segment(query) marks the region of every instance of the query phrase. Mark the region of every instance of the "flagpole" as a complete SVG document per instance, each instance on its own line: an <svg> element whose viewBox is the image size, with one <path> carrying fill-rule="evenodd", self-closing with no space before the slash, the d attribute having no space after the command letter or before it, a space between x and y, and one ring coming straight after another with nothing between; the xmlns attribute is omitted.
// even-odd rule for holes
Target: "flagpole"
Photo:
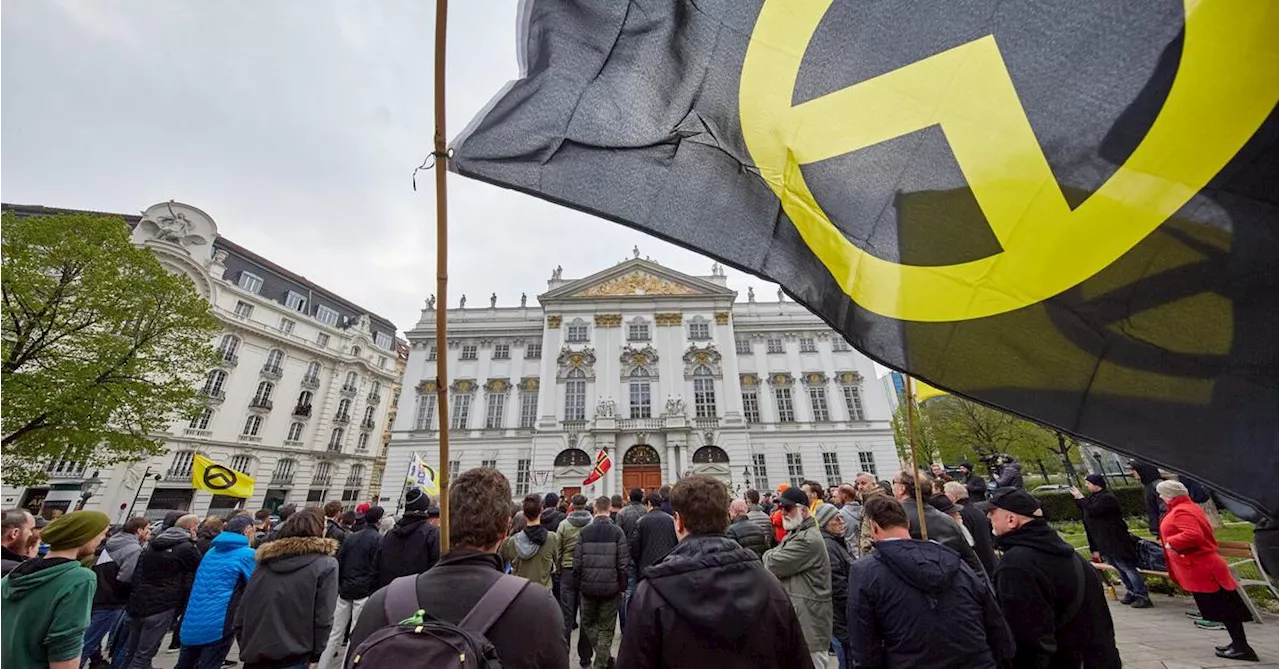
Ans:
<svg viewBox="0 0 1280 669"><path fill-rule="evenodd" d="M445 83L447 0L436 0L434 67L434 110L435 124L433 154L435 158L437 243L437 313L436 324L437 378L437 407L440 420L439 439L440 479L438 483L440 516L440 546L442 554L449 551L449 419L447 371L448 350L447 343L448 226L447 219L447 166Z"/></svg>
<svg viewBox="0 0 1280 669"><path fill-rule="evenodd" d="M918 461L915 439L914 420L914 409L915 405L914 392L912 386L912 377L908 374L906 378L907 424L907 439L909 447L911 462L911 475L913 479L913 486L915 493L916 509L922 541L928 539L928 533L925 518L925 513L922 490L919 484Z"/></svg>

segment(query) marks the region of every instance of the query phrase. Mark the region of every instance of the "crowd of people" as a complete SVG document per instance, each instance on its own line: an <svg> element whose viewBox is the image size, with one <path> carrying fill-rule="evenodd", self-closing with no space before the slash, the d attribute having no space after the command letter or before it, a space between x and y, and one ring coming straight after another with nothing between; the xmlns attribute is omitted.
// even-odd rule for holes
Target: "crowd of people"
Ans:
<svg viewBox="0 0 1280 669"><path fill-rule="evenodd" d="M826 488L815 481L732 498L724 482L695 474L663 488L611 497L529 495L514 505L506 476L486 467L462 473L450 487L448 551L441 555L440 511L428 494L411 488L394 523L380 506L284 508L203 519L177 512L166 517L153 537L148 520L132 517L110 534L108 517L96 511L71 512L39 528L26 510L7 510L0 542L7 575L0 583L4 666L148 668L170 632L179 668L215 669L225 666L233 644L246 668L383 666L432 656L429 643L455 654L459 646L509 667L568 668L571 656L594 669L680 667L1120 667L1112 621L1099 573L1050 527L1036 498L1015 484L990 490L966 463L955 480L942 469L899 473L887 482L861 472L852 483ZM1180 482L1162 480L1153 486L1165 510L1157 522L1172 577L1194 595L1203 616L1225 623L1233 643L1217 650L1223 658L1256 659L1240 623L1249 617L1203 513ZM1116 499L1102 477L1091 476L1080 499L1093 556L1116 565L1125 586L1125 604L1150 607ZM43 555L28 549L37 531ZM614 633L621 629L620 651L613 657Z"/></svg>

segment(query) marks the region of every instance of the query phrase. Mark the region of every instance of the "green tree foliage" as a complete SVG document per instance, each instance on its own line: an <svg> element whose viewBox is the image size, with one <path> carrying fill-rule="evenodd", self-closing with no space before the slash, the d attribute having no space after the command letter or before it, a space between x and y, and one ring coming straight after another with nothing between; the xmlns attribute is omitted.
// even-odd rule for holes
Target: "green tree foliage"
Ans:
<svg viewBox="0 0 1280 669"><path fill-rule="evenodd" d="M1024 462L1024 476L1030 476L1037 472L1032 463L1043 462L1047 470L1054 473L1062 471L1064 456L1078 462L1076 442L1065 435L1061 443L1056 432L1010 413L987 407L952 394L933 398L916 407L915 420L918 453L921 463L940 461L951 464L966 460L973 461L1005 452ZM901 404L892 421L900 454L906 462L909 454L906 450L906 405Z"/></svg>
<svg viewBox="0 0 1280 669"><path fill-rule="evenodd" d="M210 345L219 325L188 277L167 272L149 251L131 245L128 226L118 217L78 214L21 218L7 211L0 226L3 238L3 303L2 326L2 447L5 483L24 486L44 480L47 463L60 459L83 462L91 468L144 457L161 451L158 434L166 431L173 420L198 413L202 405L197 388L217 357Z"/></svg>

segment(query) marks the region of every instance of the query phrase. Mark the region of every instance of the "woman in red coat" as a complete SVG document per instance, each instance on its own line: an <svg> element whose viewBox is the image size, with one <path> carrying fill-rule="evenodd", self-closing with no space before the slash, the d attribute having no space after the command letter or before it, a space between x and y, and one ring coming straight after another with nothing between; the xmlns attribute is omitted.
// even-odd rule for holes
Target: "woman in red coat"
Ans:
<svg viewBox="0 0 1280 669"><path fill-rule="evenodd" d="M1233 643L1215 648L1219 657L1257 662L1259 658L1246 641L1243 623L1253 618L1226 563L1218 553L1218 545L1211 526L1202 509L1190 498L1186 487L1177 481L1163 481L1156 485L1156 491L1169 510L1160 523L1160 534L1165 550L1169 575L1178 585L1192 594L1203 619L1224 623Z"/></svg>

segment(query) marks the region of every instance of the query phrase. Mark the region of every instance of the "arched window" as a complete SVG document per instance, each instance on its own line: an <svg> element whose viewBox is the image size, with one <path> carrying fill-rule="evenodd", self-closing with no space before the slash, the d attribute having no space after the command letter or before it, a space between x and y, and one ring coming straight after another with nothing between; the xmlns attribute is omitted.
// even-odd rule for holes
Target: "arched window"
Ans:
<svg viewBox="0 0 1280 669"><path fill-rule="evenodd" d="M304 377L304 381L317 381L321 370L321 366L319 362L313 361L308 364Z"/></svg>
<svg viewBox="0 0 1280 669"><path fill-rule="evenodd" d="M357 451L366 451L368 448L368 444L370 436L368 432L361 432L358 438L357 447Z"/></svg>
<svg viewBox="0 0 1280 669"><path fill-rule="evenodd" d="M581 449L573 448L569 448L558 453L554 461L554 466L558 468L574 466L581 467L589 467L593 464L590 455Z"/></svg>
<svg viewBox="0 0 1280 669"><path fill-rule="evenodd" d="M718 446L708 445L695 450L691 461L695 464L724 463L729 463L729 458L726 452Z"/></svg>
<svg viewBox="0 0 1280 669"><path fill-rule="evenodd" d="M629 378L630 418L651 418L651 384L649 372L641 367L636 367L630 373Z"/></svg>
<svg viewBox="0 0 1280 669"><path fill-rule="evenodd" d="M349 412L351 404L351 400L345 398L339 401L337 409L337 418L345 420L349 420Z"/></svg>
<svg viewBox="0 0 1280 669"><path fill-rule="evenodd" d="M254 460L253 456L241 454L232 457L230 461L230 469L253 476L254 472Z"/></svg>
<svg viewBox="0 0 1280 669"><path fill-rule="evenodd" d="M380 396L380 392L381 388L380 382L376 381L371 381L370 392L370 396Z"/></svg>
<svg viewBox="0 0 1280 669"><path fill-rule="evenodd" d="M221 395L227 378L226 372L219 370L213 370L208 374L205 385L203 389L204 394L213 397Z"/></svg>
<svg viewBox="0 0 1280 669"><path fill-rule="evenodd" d="M269 352L265 366L264 367L267 371L280 372L282 369L282 365L284 357L283 352L278 349L273 349Z"/></svg>
<svg viewBox="0 0 1280 669"><path fill-rule="evenodd" d="M363 482L364 465L359 463L351 465L346 482L347 487L359 487Z"/></svg>
<svg viewBox="0 0 1280 669"><path fill-rule="evenodd" d="M297 407L310 407L313 401L313 393L309 391L305 391L300 392L297 402Z"/></svg>
<svg viewBox="0 0 1280 669"><path fill-rule="evenodd" d="M339 450L344 436L344 430L340 427L335 427L332 431L328 446L330 450Z"/></svg>
<svg viewBox="0 0 1280 669"><path fill-rule="evenodd" d="M191 420L189 426L191 429L206 430L209 428L213 414L213 408L205 407L198 415Z"/></svg>
<svg viewBox="0 0 1280 669"><path fill-rule="evenodd" d="M354 371L348 373L346 377L345 386L353 389L358 387L358 374Z"/></svg>
<svg viewBox="0 0 1280 669"><path fill-rule="evenodd" d="M366 425L371 427L374 420L375 407L370 406L366 408L363 421Z"/></svg>
<svg viewBox="0 0 1280 669"><path fill-rule="evenodd" d="M361 353L361 349L357 346L353 346L351 349L351 355L355 357L359 357Z"/></svg>
<svg viewBox="0 0 1280 669"><path fill-rule="evenodd" d="M253 437L258 436L263 421L261 416L255 415L250 415L246 420L242 433L243 436Z"/></svg>
<svg viewBox="0 0 1280 669"><path fill-rule="evenodd" d="M715 391L715 381L711 368L705 365L698 365L693 372L695 416L701 418L714 418L717 414Z"/></svg>
<svg viewBox="0 0 1280 669"><path fill-rule="evenodd" d="M302 441L302 435L304 427L304 424L300 422L295 422L290 425L286 439L287 441L298 442Z"/></svg>
<svg viewBox="0 0 1280 669"><path fill-rule="evenodd" d="M565 386L565 421L584 421L586 408L586 374L580 369L573 369L567 374Z"/></svg>
<svg viewBox="0 0 1280 669"><path fill-rule="evenodd" d="M259 383L253 399L252 404L260 406L265 405L266 402L270 401L274 388L274 384L268 381L263 381Z"/></svg>
<svg viewBox="0 0 1280 669"><path fill-rule="evenodd" d="M277 461L272 478L274 482L285 483L290 483L296 468L296 461L291 458L283 458Z"/></svg>
<svg viewBox="0 0 1280 669"><path fill-rule="evenodd" d="M218 347L218 351L221 355L221 359L227 362L231 362L235 361L240 343L240 339L234 335L226 334L222 339Z"/></svg>

